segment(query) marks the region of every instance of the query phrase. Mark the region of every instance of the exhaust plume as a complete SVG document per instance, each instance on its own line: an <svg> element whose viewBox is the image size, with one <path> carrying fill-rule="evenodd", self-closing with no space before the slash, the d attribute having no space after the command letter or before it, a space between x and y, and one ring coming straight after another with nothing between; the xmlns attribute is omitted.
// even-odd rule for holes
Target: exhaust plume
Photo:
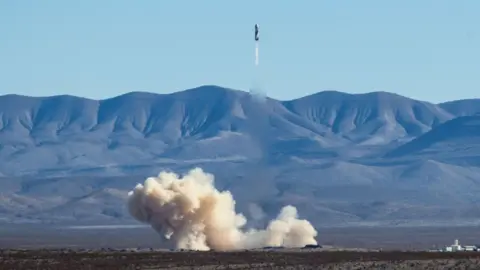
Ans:
<svg viewBox="0 0 480 270"><path fill-rule="evenodd" d="M265 102L267 97L266 93L264 92L263 87L261 81L261 77L259 66L259 44L257 41L255 44L255 59L254 76L252 84L250 88L250 93L257 101L261 102Z"/></svg>
<svg viewBox="0 0 480 270"><path fill-rule="evenodd" d="M318 233L308 221L298 219L296 207L290 206L284 207L276 219L271 221L265 230L251 230L245 231L241 229L246 223L246 218L241 214L235 213L235 202L230 191L220 191L215 188L213 175L204 172L199 168L195 168L181 178L177 174L170 172L161 172L158 177L148 177L143 184L138 184L133 190L129 192L128 207L130 214L139 221L150 224L153 229L175 244L177 248L200 250L229 250L253 248L268 246L302 247L308 244L317 244L315 237Z"/></svg>
<svg viewBox="0 0 480 270"><path fill-rule="evenodd" d="M254 44L256 45L255 48L255 65L258 66L259 64L259 43L257 42Z"/></svg>

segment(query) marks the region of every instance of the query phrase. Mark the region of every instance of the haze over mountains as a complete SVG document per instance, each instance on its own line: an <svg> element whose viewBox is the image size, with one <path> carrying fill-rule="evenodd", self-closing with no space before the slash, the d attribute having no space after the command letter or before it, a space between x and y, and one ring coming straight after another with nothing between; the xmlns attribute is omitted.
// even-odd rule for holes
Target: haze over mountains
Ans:
<svg viewBox="0 0 480 270"><path fill-rule="evenodd" d="M480 100L463 100L434 104L384 92L377 92L357 95L328 91L289 101L255 98L245 92L213 86L202 87L165 95L136 92L100 101L70 96L60 96L39 98L13 95L0 96L0 189L0 218L6 222L48 222L93 223L134 222L126 211L124 201L129 190L146 177L156 175L162 170L172 170L180 173L198 166L215 175L217 188L232 190L238 209L258 223L265 222L284 205L291 204L298 208L300 215L319 225L339 226L365 224L409 224L444 223L455 224L480 221L480 114Z"/></svg>

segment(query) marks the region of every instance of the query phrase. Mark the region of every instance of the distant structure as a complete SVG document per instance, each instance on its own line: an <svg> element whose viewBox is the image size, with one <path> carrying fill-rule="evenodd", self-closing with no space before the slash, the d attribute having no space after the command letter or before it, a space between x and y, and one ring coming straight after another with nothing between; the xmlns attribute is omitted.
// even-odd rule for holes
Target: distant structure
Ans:
<svg viewBox="0 0 480 270"><path fill-rule="evenodd" d="M450 246L446 246L445 249L445 251L450 252L457 251L461 251L462 249L461 244L460 246L459 242L457 238L454 242L454 244Z"/></svg>
<svg viewBox="0 0 480 270"><path fill-rule="evenodd" d="M480 251L480 248L477 246L467 245L462 247L459 243L459 241L457 238L454 242L454 244L449 246L444 247L441 251L449 252L468 251Z"/></svg>

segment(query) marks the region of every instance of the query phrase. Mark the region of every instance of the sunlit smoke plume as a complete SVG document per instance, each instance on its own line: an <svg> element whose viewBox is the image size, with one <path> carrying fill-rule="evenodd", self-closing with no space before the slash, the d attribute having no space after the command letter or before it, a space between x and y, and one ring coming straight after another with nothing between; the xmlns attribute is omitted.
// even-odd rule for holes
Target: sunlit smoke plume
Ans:
<svg viewBox="0 0 480 270"><path fill-rule="evenodd" d="M315 239L317 232L307 220L298 219L296 207L288 206L283 208L277 218L271 221L265 230L250 230L246 231L242 229L246 222L244 215L235 213L235 202L232 195L229 191L220 191L215 188L213 175L204 172L199 168L195 168L182 177L170 172L161 172L158 177L151 177L145 180L144 184L138 184L129 194L128 206L130 214L139 221L150 224L157 232L174 243L177 248L200 250L230 250L261 247L267 246L302 247L308 244L317 244Z"/></svg>

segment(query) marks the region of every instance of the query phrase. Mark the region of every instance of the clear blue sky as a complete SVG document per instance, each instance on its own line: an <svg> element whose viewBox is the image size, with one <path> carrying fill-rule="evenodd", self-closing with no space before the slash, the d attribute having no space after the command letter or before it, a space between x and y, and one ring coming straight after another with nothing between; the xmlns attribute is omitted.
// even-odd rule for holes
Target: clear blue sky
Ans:
<svg viewBox="0 0 480 270"><path fill-rule="evenodd" d="M174 0L170 1L156 0L132 1L106 0L58 1L48 0L37 1L0 0L0 94L14 93L37 96L68 94L94 98L106 98L132 91L169 93L206 84L214 84L248 91L256 71L260 72L264 91L273 98L289 99L324 90L336 90L354 93L386 91L433 102L480 97L480 15L480 1L473 0L453 1L442 0L364 1L310 0L294 1L280 0L276 1ZM254 70L254 40L253 27L256 22L260 25L260 71Z"/></svg>

